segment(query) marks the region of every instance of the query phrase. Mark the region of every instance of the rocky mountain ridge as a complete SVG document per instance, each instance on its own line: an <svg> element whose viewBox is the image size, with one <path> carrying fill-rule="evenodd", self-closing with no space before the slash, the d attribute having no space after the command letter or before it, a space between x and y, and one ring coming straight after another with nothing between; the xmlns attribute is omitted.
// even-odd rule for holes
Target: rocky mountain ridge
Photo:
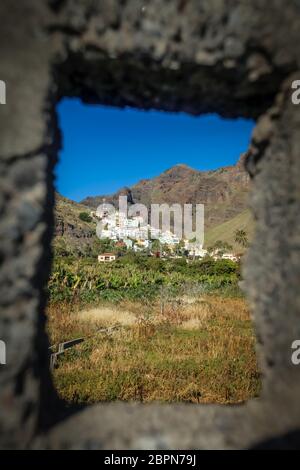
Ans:
<svg viewBox="0 0 300 470"><path fill-rule="evenodd" d="M240 213L248 207L248 195L250 184L250 179L244 168L244 162L246 155L242 154L238 162L234 165L208 171L200 171L183 164L175 165L154 178L141 180L136 184L130 187L125 187L113 194L85 198L81 203L91 208L96 208L105 201L118 207L118 200L120 195L127 195L129 204L136 203L142 203L149 208L152 203L161 203L198 204L205 204L205 226L209 228L225 222Z"/></svg>

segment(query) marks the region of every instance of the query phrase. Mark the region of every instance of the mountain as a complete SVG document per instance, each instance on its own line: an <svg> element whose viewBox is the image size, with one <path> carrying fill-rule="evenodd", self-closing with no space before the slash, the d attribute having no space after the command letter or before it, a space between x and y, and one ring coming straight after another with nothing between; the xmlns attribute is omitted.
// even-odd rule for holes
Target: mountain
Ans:
<svg viewBox="0 0 300 470"><path fill-rule="evenodd" d="M192 204L201 203L205 204L205 247L211 246L218 240L226 241L232 245L236 251L244 251L234 241L235 230L244 229L251 241L254 230L254 222L248 207L248 195L250 187L249 177L244 168L245 155L243 153L236 165L229 166L210 171L200 171L183 164L176 165L154 178L141 180L130 188L126 187L111 195L88 197L79 204L56 193L54 248L61 253L89 253L95 245L96 238L96 220L81 220L81 213L89 214L91 210L103 203L103 199L117 207L119 195L128 195L128 204L143 203L148 207L153 203L188 203Z"/></svg>
<svg viewBox="0 0 300 470"><path fill-rule="evenodd" d="M93 197L88 197L80 203L96 209L103 202L103 198L108 203L118 206L118 199L120 195L127 195L129 204L136 203L141 203L145 205L149 208L152 203L166 203L170 204L175 203L183 204L188 203L192 204L201 203L205 204L205 224L207 229L216 226L233 218L247 208L247 202L250 183L249 177L244 168L244 164L245 154L242 154L236 165L229 166L210 171L200 171L183 164L175 165L158 176L151 179L145 179L130 187L126 187L111 195L104 195Z"/></svg>
<svg viewBox="0 0 300 470"><path fill-rule="evenodd" d="M55 197L55 219L54 238L53 243L54 249L61 253L65 252L66 253L86 253L92 246L96 238L96 223L93 219L89 221L80 220L80 214L85 213L89 214L89 209L84 205L75 202L62 196L56 192Z"/></svg>

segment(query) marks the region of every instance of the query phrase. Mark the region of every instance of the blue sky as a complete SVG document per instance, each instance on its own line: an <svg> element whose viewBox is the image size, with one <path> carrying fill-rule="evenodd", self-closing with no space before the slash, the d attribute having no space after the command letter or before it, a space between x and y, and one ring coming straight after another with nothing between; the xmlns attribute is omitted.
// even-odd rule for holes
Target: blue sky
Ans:
<svg viewBox="0 0 300 470"><path fill-rule="evenodd" d="M63 147L60 153L60 160L56 168L56 187L61 194L76 201L81 201L84 197L112 193L124 186L129 186L144 178L150 178L179 163L183 163L200 170L215 169L219 167L234 164L242 152L246 151L254 124L251 120L240 119L232 120L223 119L215 115L209 115L194 117L181 113L169 113L153 111L141 111L128 108L124 110L97 105L85 105L76 99L64 99L58 106L59 123L63 134Z"/></svg>

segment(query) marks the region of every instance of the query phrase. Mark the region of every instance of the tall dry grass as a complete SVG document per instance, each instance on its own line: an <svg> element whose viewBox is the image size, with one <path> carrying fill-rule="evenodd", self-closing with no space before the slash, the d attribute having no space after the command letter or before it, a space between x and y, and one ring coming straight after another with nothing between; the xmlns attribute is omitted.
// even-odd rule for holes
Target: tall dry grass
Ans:
<svg viewBox="0 0 300 470"><path fill-rule="evenodd" d="M163 309L158 301L148 305L127 301L118 306L102 305L82 309L80 305L55 304L48 307L48 329L52 343L84 335L96 335L65 354L54 373L54 379L60 395L68 401L83 402L93 402L117 400L160 401L179 401L199 403L238 403L258 395L260 388L260 380L255 353L255 338L248 308L244 300L240 298L224 298L216 296L203 296L192 301L181 299L165 305ZM98 328L117 324L122 327L110 336L96 333Z"/></svg>

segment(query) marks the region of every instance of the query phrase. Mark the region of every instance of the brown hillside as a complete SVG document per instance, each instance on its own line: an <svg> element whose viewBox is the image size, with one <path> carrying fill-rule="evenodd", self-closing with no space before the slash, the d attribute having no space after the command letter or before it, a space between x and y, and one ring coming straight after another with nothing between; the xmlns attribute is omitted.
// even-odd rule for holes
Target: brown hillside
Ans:
<svg viewBox="0 0 300 470"><path fill-rule="evenodd" d="M245 154L243 154L236 165L226 167L211 171L199 171L182 164L177 165L167 170L155 178L142 180L130 188L123 188L115 194L93 197L89 197L83 200L82 204L95 208L103 202L103 197L107 202L118 206L118 199L119 195L127 194L129 203L143 203L148 207L153 203L166 203L170 204L175 203L183 204L188 203L192 204L201 203L205 204L205 225L208 228L218 225L231 219L248 207L247 201L250 182L249 177L244 168L244 162Z"/></svg>

